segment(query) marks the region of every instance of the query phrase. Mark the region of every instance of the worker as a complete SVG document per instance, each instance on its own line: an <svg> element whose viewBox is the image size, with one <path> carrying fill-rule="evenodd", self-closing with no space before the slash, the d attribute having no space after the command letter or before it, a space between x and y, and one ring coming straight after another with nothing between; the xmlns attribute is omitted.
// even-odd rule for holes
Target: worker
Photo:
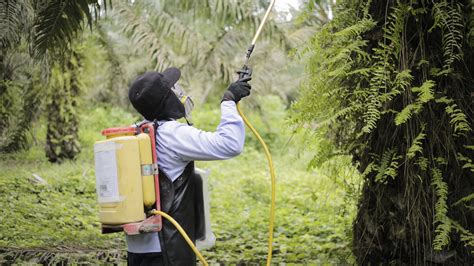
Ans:
<svg viewBox="0 0 474 266"><path fill-rule="evenodd" d="M201 182L199 177L194 171L194 161L221 160L233 158L242 152L245 140L245 130L243 121L236 109L236 103L250 94L251 86L247 83L251 78L244 78L232 83L225 92L220 103L221 111L221 120L215 132L206 132L191 126L191 113L193 106L192 100L187 96L177 82L182 74L178 68L169 68L162 72L147 72L137 77L133 82L129 90L129 99L136 110L148 121L154 121L156 128L156 148L158 160L161 206L162 210L170 215L182 226L193 242L202 235L203 223ZM128 252L128 265L194 265L197 261L194 253L174 226L168 220L163 220L163 229L158 233L149 233L126 236ZM177 122L181 118L185 118L187 123Z"/></svg>

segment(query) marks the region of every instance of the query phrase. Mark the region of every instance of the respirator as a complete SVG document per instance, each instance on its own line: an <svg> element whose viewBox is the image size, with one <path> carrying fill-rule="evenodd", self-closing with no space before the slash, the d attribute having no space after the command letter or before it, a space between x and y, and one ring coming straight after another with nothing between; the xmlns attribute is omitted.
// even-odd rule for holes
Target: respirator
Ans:
<svg viewBox="0 0 474 266"><path fill-rule="evenodd" d="M185 119L187 120L188 124L192 124L192 120L191 113L194 107L194 104L191 98L185 92L181 86L177 83L175 83L171 89L179 100L183 105L185 110Z"/></svg>

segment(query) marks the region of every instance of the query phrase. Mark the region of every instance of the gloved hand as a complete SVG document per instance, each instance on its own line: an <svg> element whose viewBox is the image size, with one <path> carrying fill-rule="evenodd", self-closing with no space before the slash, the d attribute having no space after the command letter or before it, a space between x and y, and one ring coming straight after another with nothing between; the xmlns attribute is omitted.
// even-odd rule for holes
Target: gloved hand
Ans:
<svg viewBox="0 0 474 266"><path fill-rule="evenodd" d="M238 102L243 98L249 95L250 95L251 85L247 82L252 79L250 78L252 77L246 77L236 81L236 82L231 83L227 90L224 94L221 102L226 101L233 101L237 103Z"/></svg>

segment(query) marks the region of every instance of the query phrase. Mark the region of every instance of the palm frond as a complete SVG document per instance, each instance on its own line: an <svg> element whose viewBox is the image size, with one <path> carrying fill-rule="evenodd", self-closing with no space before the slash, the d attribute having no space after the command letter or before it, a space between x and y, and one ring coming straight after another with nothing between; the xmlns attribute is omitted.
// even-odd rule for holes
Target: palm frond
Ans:
<svg viewBox="0 0 474 266"><path fill-rule="evenodd" d="M154 68L157 70L162 70L172 64L171 58L173 58L173 52L164 48L163 36L155 32L151 24L142 18L141 14L136 14L133 6L126 4L119 5L119 14L129 22L121 29L126 33L129 34L132 40L135 44L137 50L145 50L151 57L155 64ZM171 21L166 17L162 17L162 21L161 25L170 28L173 26Z"/></svg>
<svg viewBox="0 0 474 266"><path fill-rule="evenodd" d="M41 57L48 51L59 51L65 49L72 42L73 38L83 27L83 21L86 19L91 26L92 20L87 0L73 0L67 1L55 0L45 1L44 6L39 11L34 27L35 31L33 41L34 42L33 46L34 53L37 57Z"/></svg>
<svg viewBox="0 0 474 266"><path fill-rule="evenodd" d="M153 60L152 64L156 71L172 65L181 68L183 73L182 82L201 81L193 93L200 96L203 102L211 92L232 81L236 71L243 63L245 52L258 25L265 10L263 1L215 1L209 0L187 1L147 1L125 4L119 4L119 21L129 21L121 30L132 40L136 48L135 53L148 54ZM270 19L259 41L259 45L269 41L273 41L273 45L288 51L292 45L286 31ZM208 77L206 81L201 80L203 75Z"/></svg>
<svg viewBox="0 0 474 266"><path fill-rule="evenodd" d="M0 4L0 48L3 49L14 46L20 42L21 37L28 34L31 23L33 11L29 1L17 0L3 0Z"/></svg>

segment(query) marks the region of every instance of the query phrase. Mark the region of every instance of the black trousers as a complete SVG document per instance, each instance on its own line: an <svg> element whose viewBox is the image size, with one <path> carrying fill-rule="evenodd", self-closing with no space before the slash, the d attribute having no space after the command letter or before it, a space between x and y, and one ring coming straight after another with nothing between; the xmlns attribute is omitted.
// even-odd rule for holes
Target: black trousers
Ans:
<svg viewBox="0 0 474 266"><path fill-rule="evenodd" d="M163 266L164 264L163 260L163 256L161 252L143 253L136 253L128 252L127 263L127 265L132 266L146 266L150 265L157 266Z"/></svg>

